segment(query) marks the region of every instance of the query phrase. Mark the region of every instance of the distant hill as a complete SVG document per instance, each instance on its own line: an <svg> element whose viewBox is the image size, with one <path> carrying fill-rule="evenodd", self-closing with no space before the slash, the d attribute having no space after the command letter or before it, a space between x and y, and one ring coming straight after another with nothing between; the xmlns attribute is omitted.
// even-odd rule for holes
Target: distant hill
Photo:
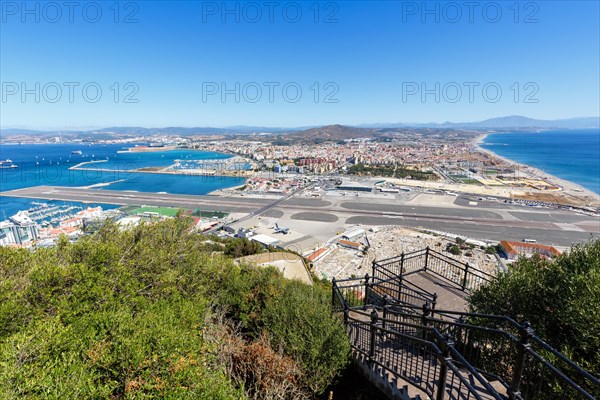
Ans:
<svg viewBox="0 0 600 400"><path fill-rule="evenodd" d="M444 126L463 126L473 128L554 128L576 129L591 128L596 128L600 127L600 118L596 117L577 118L553 120L542 120L534 119L523 116L514 115L489 119L479 122L456 124L448 123Z"/></svg>
<svg viewBox="0 0 600 400"><path fill-rule="evenodd" d="M371 137L377 131L374 129L364 128L360 128L336 124L334 125L329 125L286 134L285 139L292 139L313 141L316 140L330 141Z"/></svg>
<svg viewBox="0 0 600 400"><path fill-rule="evenodd" d="M272 133L274 139L283 142L291 142L295 140L309 142L332 141L385 135L392 132L428 129L435 129L437 135L446 130L508 130L571 129L600 128L600 117L591 117L551 120L540 120L522 116L514 115L494 118L476 122L412 123L384 123L362 124L355 126L350 126L337 124L318 127L313 126L292 128L248 126L242 125L223 128L203 127L171 127L155 128L133 127L111 127L91 130L38 130L15 128L8 128L0 129L0 138L4 141L25 141L32 136L44 139L60 135L65 139L95 140L100 139L158 135L191 136L216 135L225 136L241 136L264 133Z"/></svg>
<svg viewBox="0 0 600 400"><path fill-rule="evenodd" d="M447 121L443 123L384 123L364 124L358 125L361 127L381 128L386 127L390 128L407 127L453 128L458 129L517 129L521 130L530 129L575 129L600 128L600 117L588 117L564 119L552 120L542 120L516 115L508 116L498 117L476 122L460 122L456 123Z"/></svg>
<svg viewBox="0 0 600 400"><path fill-rule="evenodd" d="M154 135L158 134L187 136L198 135L229 134L260 133L279 133L299 130L307 128L258 127L248 126L234 126L225 128L203 127L168 127L156 128L134 127L110 127L97 129L83 130L39 130L15 128L4 128L0 130L1 134L14 135L49 135L70 134L116 133L117 134L140 135Z"/></svg>
<svg viewBox="0 0 600 400"><path fill-rule="evenodd" d="M481 134L481 131L470 129L460 129L440 127L434 128L421 127L417 128L409 127L377 128L354 127L336 124L337 125L330 125L277 135L272 135L267 139L275 144L310 143L336 142L353 139L366 138L374 140L387 141L396 139L410 137L412 141L416 137L428 137L435 140L446 139L452 141L457 140L461 140Z"/></svg>
<svg viewBox="0 0 600 400"><path fill-rule="evenodd" d="M148 135L174 135L185 136L204 135L221 134L219 135L228 134L235 134L240 132L230 129L222 128L200 127L194 127L190 128L182 127L147 128L139 127L112 127L110 128L105 128L94 131L97 132L109 132L121 134L132 134L145 136Z"/></svg>
<svg viewBox="0 0 600 400"><path fill-rule="evenodd" d="M0 137L5 140L15 141L26 140L33 137L44 139L60 136L64 139L70 140L75 139L92 140L129 137L160 135L187 136L201 136L218 135L222 136L245 135L257 133L280 133L293 131L293 129L287 128L276 128L241 126L228 128L196 127L173 127L155 128L133 127L112 127L90 130L38 130L15 128L5 128L0 130Z"/></svg>

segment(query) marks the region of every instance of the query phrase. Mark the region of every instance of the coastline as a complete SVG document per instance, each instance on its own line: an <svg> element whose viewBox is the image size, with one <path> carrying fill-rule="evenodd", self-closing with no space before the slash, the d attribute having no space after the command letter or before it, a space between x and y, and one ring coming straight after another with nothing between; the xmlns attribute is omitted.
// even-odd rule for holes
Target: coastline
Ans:
<svg viewBox="0 0 600 400"><path fill-rule="evenodd" d="M226 177L248 178L251 173L246 171L238 171L224 172L216 170L176 170L168 169L168 167L159 169L149 169L157 167L144 167L139 169L127 170L104 168L92 168L70 167L69 170L89 171L108 172L131 173L161 174L188 176L203 176Z"/></svg>
<svg viewBox="0 0 600 400"><path fill-rule="evenodd" d="M220 166L248 162L240 155L218 151L213 151L197 149L183 149L194 151L194 153L189 153L191 157L198 158L197 162L205 162L208 166L214 165L213 169L206 168L198 169L172 169L174 164L169 159L168 163L172 165L157 167L149 166L128 170L118 167L111 155L120 145L107 148L106 154L102 153L100 157L111 156L111 160L105 159L87 159L78 160L71 164L61 164L60 176L68 176L69 172L95 172L105 174L120 173L130 177L140 174L163 176L168 175L181 178L194 176L200 179L208 177L216 180L223 177L223 181L216 185L227 185L218 189L207 188L206 195L211 195L224 189L229 190L244 186L248 177L254 174L253 170L227 169ZM108 182L96 182L93 178L91 181L85 180L81 182L73 181L77 187L86 188L106 189L117 183L123 183L124 179L112 179ZM74 143L49 143L60 148L55 154L51 155L49 159L57 159L63 153L79 147ZM9 214L28 208L27 202L19 201L15 208L5 208L11 210ZM33 163L33 154L42 154L35 149L28 158L24 157L22 162ZM12 197L4 194L7 189L3 187L0 194L3 200L10 202ZM139 152L142 159L156 153L148 152ZM44 182L33 181L25 186L37 186ZM37 145L44 148L48 143L28 143L28 145ZM14 151L21 152L19 143L14 143ZM160 149L171 154L176 154L177 150L168 150ZM143 189L146 190L153 190L152 186ZM127 160L116 161L124 164ZM205 152L210 158L200 158L206 156ZM30 200L43 200L33 198ZM2 143L2 147L8 144ZM227 179L232 179L230 183Z"/></svg>
<svg viewBox="0 0 600 400"><path fill-rule="evenodd" d="M107 162L109 160L93 160L82 162L68 168L69 170L92 171L104 172L135 173L166 174L176 175L195 176L235 177L247 178L253 175L253 171L248 170L234 169L229 170L220 168L216 169L203 168L199 169L174 169L175 164L157 167L142 167L129 170L116 169L112 168L92 167L87 167L88 165ZM225 163L238 162L248 162L239 156L223 153L218 153L230 156L223 159ZM209 162L222 159L209 159L204 161ZM175 160L177 163L181 160Z"/></svg>
<svg viewBox="0 0 600 400"><path fill-rule="evenodd" d="M242 188L246 186L246 180L243 184L225 188L217 189L206 194L208 196L224 196L231 195L231 193L227 193L226 191L235 191Z"/></svg>
<svg viewBox="0 0 600 400"><path fill-rule="evenodd" d="M561 188L557 193L575 197L582 201L590 202L585 198L592 200L597 206L600 202L600 194L596 193L591 190L576 183L556 176L527 164L521 163L498 154L488 149L482 147L486 138L491 133L485 133L471 140L471 144L478 152L486 154L491 157L499 159L510 165L525 167L522 171L532 178L546 181Z"/></svg>

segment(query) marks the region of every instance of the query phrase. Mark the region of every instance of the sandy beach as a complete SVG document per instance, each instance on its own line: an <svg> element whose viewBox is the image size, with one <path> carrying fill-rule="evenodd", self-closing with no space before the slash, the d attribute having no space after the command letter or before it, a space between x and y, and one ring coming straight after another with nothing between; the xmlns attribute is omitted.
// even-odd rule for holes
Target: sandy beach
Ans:
<svg viewBox="0 0 600 400"><path fill-rule="evenodd" d="M499 159L510 165L519 166L519 171L524 174L534 179L544 180L561 188L561 192L556 192L553 194L567 196L572 200L575 199L580 200L582 205L586 205L596 207L600 206L600 195L582 186L575 183L555 176L537 168L521 163L515 161L499 155L481 146L489 134L485 133L475 138L470 142L476 151L487 154L492 157Z"/></svg>

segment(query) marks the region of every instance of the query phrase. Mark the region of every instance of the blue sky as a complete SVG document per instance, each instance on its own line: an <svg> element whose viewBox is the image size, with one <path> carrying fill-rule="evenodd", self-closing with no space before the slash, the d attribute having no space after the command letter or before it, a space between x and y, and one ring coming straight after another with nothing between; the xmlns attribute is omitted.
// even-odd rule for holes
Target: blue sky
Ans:
<svg viewBox="0 0 600 400"><path fill-rule="evenodd" d="M478 1L472 10L462 2L285 2L196 2L192 1L172 2L147 1L131 2L82 2L70 9L63 3L1 1L0 32L1 127L23 127L44 129L119 126L300 126L335 123L416 122L471 121L512 114L548 119L596 115L600 114L599 1L571 1L503 2Z"/></svg>

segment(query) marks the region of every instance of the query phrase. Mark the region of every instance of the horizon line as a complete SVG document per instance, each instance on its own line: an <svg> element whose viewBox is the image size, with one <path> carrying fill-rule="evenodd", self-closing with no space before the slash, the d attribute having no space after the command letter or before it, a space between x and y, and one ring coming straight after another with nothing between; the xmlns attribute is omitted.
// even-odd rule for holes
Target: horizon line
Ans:
<svg viewBox="0 0 600 400"><path fill-rule="evenodd" d="M50 132L63 130L67 132L76 131L88 132L98 130L113 128L126 128L159 129L176 128L191 129L197 128L206 129L226 129L247 128L284 129L309 129L317 127L332 126L336 125L361 128L362 127L367 128L373 125L403 125L406 127L413 127L417 125L439 125L452 124L456 125L481 123L489 120L515 117L547 122L572 120L577 119L600 119L600 115L596 116L588 116L572 117L553 119L541 119L529 117L521 115L509 115L507 116L495 117L487 118L482 120L455 122L450 121L438 122L366 122L350 124L338 123L311 124L291 126L276 126L244 124L239 124L222 126L218 125L189 125L191 126L179 125L148 126L133 124L120 125L115 124L93 127L88 126L80 127L47 127L43 128L27 126L0 126L0 130L19 129L23 130L46 131Z"/></svg>

